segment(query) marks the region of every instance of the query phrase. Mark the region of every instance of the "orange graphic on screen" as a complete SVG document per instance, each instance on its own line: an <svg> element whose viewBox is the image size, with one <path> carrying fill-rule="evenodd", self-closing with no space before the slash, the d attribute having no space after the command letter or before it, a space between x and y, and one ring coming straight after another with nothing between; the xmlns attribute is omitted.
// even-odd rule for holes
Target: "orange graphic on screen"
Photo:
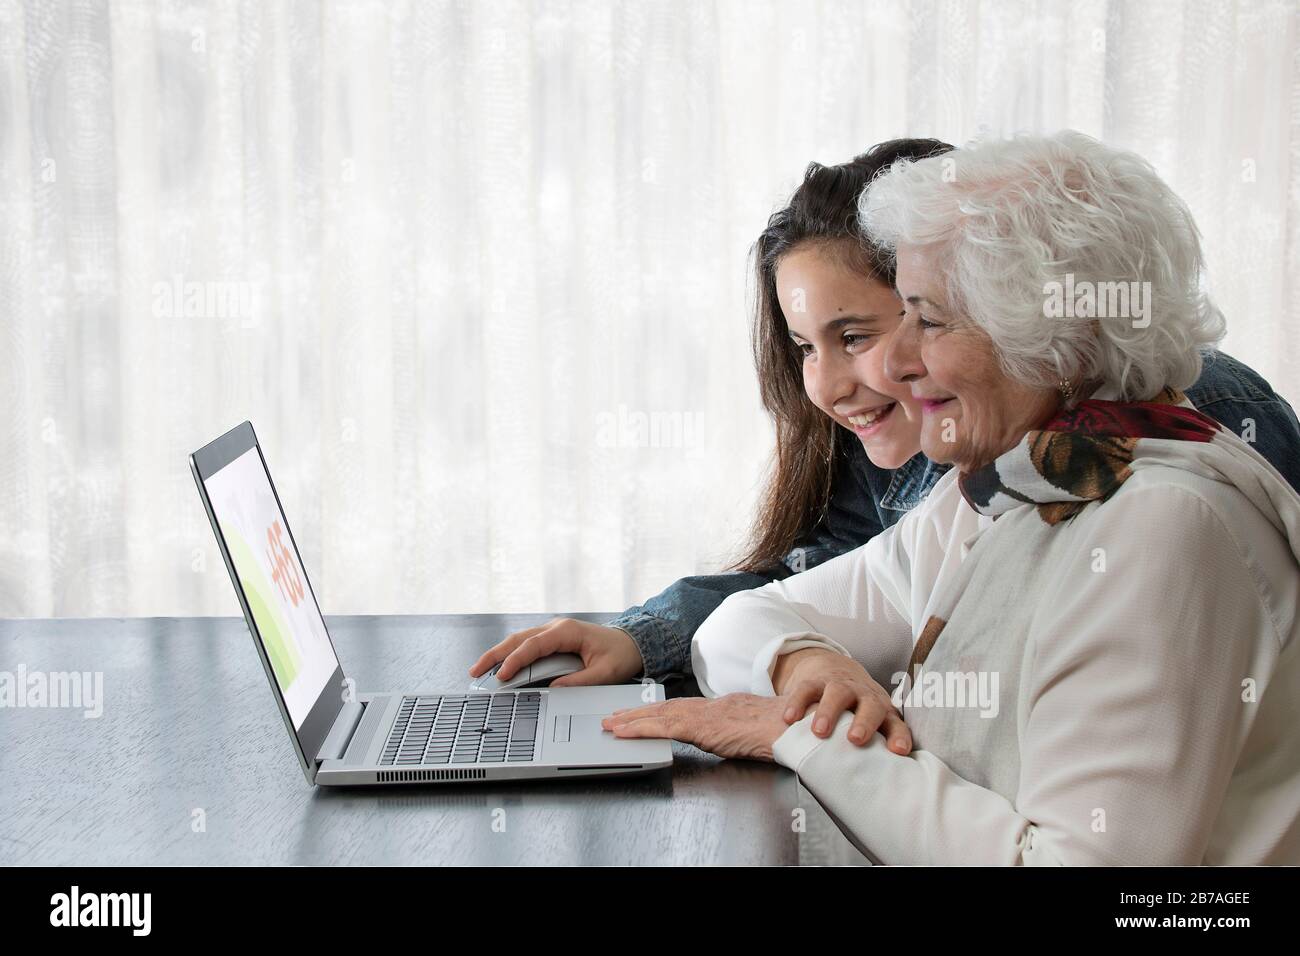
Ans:
<svg viewBox="0 0 1300 956"><path fill-rule="evenodd" d="M282 529L278 518L267 531L268 548L267 555L268 563L272 569L272 579L279 587L282 596L296 607L305 593L290 554L282 541Z"/></svg>

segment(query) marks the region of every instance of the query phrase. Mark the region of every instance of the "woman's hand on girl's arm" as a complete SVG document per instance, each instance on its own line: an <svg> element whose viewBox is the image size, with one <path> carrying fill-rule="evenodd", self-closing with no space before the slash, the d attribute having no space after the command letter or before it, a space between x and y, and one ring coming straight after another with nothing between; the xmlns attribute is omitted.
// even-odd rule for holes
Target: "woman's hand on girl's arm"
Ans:
<svg viewBox="0 0 1300 956"><path fill-rule="evenodd" d="M877 683L857 661L834 650L819 648L804 648L779 656L773 669L772 682L775 690L786 702L783 718L786 724L793 724L803 719L809 707L817 705L812 728L814 735L824 739L829 737L843 712L853 710L854 716L848 736L852 743L863 746L877 730L885 737L888 748L895 753L905 756L911 752L913 743L910 731L886 690Z"/></svg>
<svg viewBox="0 0 1300 956"><path fill-rule="evenodd" d="M772 761L775 742L820 699L815 720L829 714L828 730L817 735L826 738L842 713L855 709L852 726L853 742L863 746L878 729L885 737L889 751L904 756L912 751L911 733L884 691L863 670L858 676L842 666L828 661L816 663L810 656L805 667L823 669L807 673L829 675L820 685L818 677L799 678L795 689L803 688L801 696L772 697L745 693L733 693L715 698L680 698L615 712L601 724L617 736L669 738L689 743L722 757ZM833 652L828 652L857 668L856 662Z"/></svg>

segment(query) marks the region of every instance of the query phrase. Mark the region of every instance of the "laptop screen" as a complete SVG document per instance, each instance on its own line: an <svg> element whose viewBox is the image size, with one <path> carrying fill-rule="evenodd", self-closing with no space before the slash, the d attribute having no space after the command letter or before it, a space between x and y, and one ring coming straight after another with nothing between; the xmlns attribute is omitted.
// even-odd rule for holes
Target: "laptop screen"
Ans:
<svg viewBox="0 0 1300 956"><path fill-rule="evenodd" d="M202 481L246 601L295 730L299 730L339 664L323 620L257 448L253 447Z"/></svg>

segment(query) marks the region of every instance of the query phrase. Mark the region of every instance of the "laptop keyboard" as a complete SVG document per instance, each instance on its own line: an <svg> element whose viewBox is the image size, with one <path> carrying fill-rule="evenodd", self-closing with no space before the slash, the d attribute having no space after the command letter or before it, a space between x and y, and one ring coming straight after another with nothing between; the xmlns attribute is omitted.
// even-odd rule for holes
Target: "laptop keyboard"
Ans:
<svg viewBox="0 0 1300 956"><path fill-rule="evenodd" d="M520 762L532 760L539 737L538 729L541 694L536 692L478 693L463 695L403 697L396 720L379 760L380 765L462 764Z"/></svg>

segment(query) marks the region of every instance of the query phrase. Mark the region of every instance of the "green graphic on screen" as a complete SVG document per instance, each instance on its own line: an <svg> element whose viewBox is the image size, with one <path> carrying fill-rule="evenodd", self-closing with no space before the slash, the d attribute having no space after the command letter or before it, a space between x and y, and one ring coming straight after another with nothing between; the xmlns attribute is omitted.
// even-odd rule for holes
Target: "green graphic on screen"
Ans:
<svg viewBox="0 0 1300 956"><path fill-rule="evenodd" d="M290 629L281 612L270 581L266 577L250 546L236 530L220 520L220 526L251 612L280 688L286 691L291 687L301 668L301 656L290 634Z"/></svg>

